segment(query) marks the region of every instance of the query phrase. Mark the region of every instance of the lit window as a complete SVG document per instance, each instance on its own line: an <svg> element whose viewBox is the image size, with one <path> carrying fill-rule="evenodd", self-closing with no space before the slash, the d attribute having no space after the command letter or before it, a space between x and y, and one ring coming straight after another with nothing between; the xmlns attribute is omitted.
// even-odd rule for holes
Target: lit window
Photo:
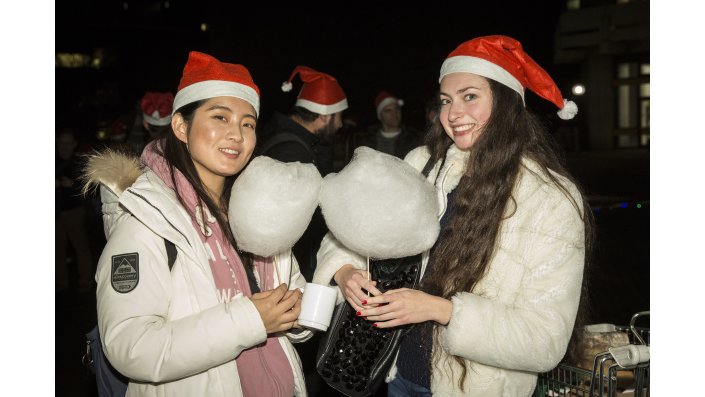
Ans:
<svg viewBox="0 0 705 397"><path fill-rule="evenodd" d="M615 143L617 147L640 147L649 146L650 140L649 128L650 124L650 63L625 62L617 65L616 72L617 77L616 86L616 114Z"/></svg>
<svg viewBox="0 0 705 397"><path fill-rule="evenodd" d="M59 68L76 68L87 67L91 61L91 57L87 54L71 53L56 53L55 58L55 66Z"/></svg>

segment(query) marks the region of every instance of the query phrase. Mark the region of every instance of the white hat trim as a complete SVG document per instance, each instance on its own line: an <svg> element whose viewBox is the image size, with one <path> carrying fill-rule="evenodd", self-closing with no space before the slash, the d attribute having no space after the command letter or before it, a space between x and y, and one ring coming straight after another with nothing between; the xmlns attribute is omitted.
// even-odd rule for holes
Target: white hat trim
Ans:
<svg viewBox="0 0 705 397"><path fill-rule="evenodd" d="M403 106L403 101L395 97L391 96L390 96L379 102L381 103L377 106L376 111L378 119L381 117L381 113L383 108L389 104L393 103L397 103L400 107Z"/></svg>
<svg viewBox="0 0 705 397"><path fill-rule="evenodd" d="M459 72L476 74L496 81L506 86L519 93L524 100L524 88L518 80L507 71L498 65L481 58L469 56L455 56L446 59L443 63L440 71L439 84L445 75Z"/></svg>
<svg viewBox="0 0 705 397"><path fill-rule="evenodd" d="M259 96L253 88L244 84L229 81L217 80L208 80L189 85L180 90L176 95L174 101L172 115L181 107L190 103L205 99L223 96L229 96L245 100L253 106L258 116L259 112Z"/></svg>
<svg viewBox="0 0 705 397"><path fill-rule="evenodd" d="M348 108L347 98L343 100L331 105L324 105L307 100L303 99L297 99L296 105L307 109L315 113L322 115L328 115L336 113L344 110Z"/></svg>
<svg viewBox="0 0 705 397"><path fill-rule="evenodd" d="M151 116L146 113L143 113L143 120L152 125L158 126L162 126L169 125L171 121L171 114L161 118L157 116L160 114L155 109L154 115L156 116Z"/></svg>

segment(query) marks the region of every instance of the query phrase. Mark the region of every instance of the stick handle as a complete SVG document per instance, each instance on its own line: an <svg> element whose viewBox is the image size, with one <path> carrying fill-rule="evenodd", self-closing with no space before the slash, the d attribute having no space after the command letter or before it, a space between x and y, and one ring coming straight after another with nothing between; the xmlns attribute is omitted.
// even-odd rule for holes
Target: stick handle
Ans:
<svg viewBox="0 0 705 397"><path fill-rule="evenodd" d="M367 263L366 267L367 275L367 280L369 281L371 280L370 265L370 258L371 257L367 256ZM367 291L367 297L370 297L370 293L371 292Z"/></svg>

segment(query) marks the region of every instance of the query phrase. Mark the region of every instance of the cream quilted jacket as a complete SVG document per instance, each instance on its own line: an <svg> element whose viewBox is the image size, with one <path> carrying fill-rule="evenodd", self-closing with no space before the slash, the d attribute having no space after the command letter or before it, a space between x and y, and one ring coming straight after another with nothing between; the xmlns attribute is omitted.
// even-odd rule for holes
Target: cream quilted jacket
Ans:
<svg viewBox="0 0 705 397"><path fill-rule="evenodd" d="M560 189L546 177L535 163L525 159L513 193L516 205L507 209L508 218L501 225L498 237L498 246L487 273L472 293L457 293L452 299L452 316L448 325L442 327L442 340L440 364L433 368L431 389L435 396L530 396L535 386L537 374L555 367L566 351L578 308L584 264L584 224L581 218L582 207L576 208ZM364 270L367 260L345 248L329 233L324 239L318 254L318 265L313 282L329 283L337 270L346 262ZM439 219L446 209L448 193L457 186L466 164L467 154L453 145L448 151L443 170L438 162L427 178L436 183L441 211ZM405 160L420 171L430 157L424 146L409 153ZM464 357L468 370L463 392L457 385L460 368L450 355ZM579 205L582 201L575 186L559 177ZM423 256L423 271L428 263L428 251ZM387 377L388 382L396 375L394 366Z"/></svg>
<svg viewBox="0 0 705 397"><path fill-rule="evenodd" d="M179 203L173 191L165 186L159 177L149 169L140 170L138 160L109 152L91 159L88 172L91 184L100 185L104 225L107 241L99 261L96 275L98 322L105 354L114 367L131 379L126 396L241 396L242 392L235 359L242 351L265 341L267 336L263 323L253 303L246 297L238 297L227 303L219 302L208 260L209 254L191 223L190 217ZM310 339L311 331L297 334L282 335L279 340L294 372L296 396L306 396L305 384L298 355L290 342ZM277 255L278 272L291 288L303 287L306 282L292 256L287 252ZM123 257L130 257L134 263L136 280L127 291L117 291L113 271ZM178 254L172 270L168 268L164 238L174 243Z"/></svg>

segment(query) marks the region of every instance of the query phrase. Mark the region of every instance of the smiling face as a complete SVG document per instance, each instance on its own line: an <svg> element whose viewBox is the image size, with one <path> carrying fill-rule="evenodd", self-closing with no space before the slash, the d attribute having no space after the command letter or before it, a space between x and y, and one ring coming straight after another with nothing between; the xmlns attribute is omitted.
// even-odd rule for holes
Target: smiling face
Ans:
<svg viewBox="0 0 705 397"><path fill-rule="evenodd" d="M186 122L180 113L176 113L172 121L172 126L176 137L187 145L188 150L197 172L206 187L218 195L222 189L225 177L234 175L240 172L249 161L256 143L255 129L257 122L256 113L252 105L242 99L231 97L216 97L206 101L196 110L190 125Z"/></svg>
<svg viewBox="0 0 705 397"><path fill-rule="evenodd" d="M461 150L467 150L471 148L483 132L492 112L492 94L488 80L483 77L474 74L461 72L449 74L443 77L440 86L440 109L439 118L446 133Z"/></svg>

